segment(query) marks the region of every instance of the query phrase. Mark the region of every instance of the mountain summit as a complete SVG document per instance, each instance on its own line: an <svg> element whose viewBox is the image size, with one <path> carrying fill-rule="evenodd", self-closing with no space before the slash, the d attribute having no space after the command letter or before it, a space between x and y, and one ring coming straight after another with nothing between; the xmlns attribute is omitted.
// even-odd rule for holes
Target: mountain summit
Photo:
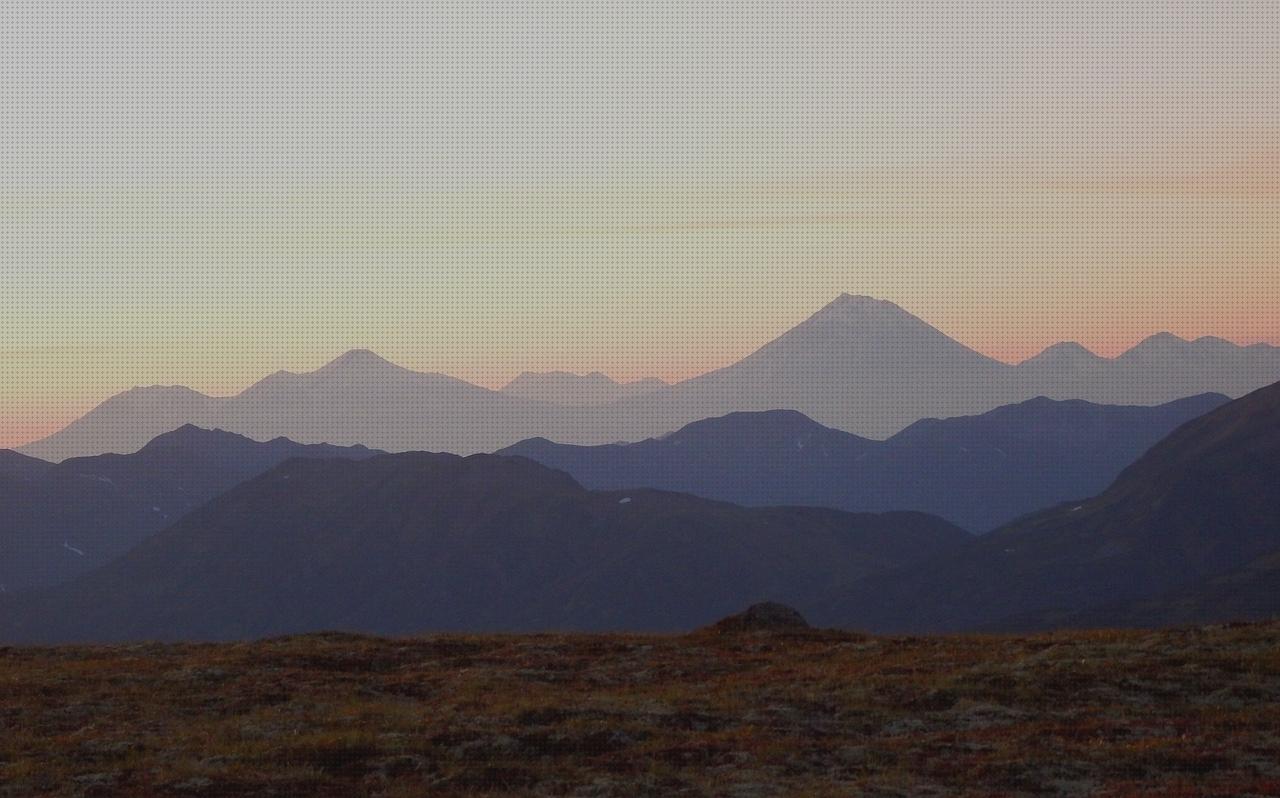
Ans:
<svg viewBox="0 0 1280 798"><path fill-rule="evenodd" d="M757 352L783 352L804 354L811 357L828 355L835 346L847 347L843 355L873 356L890 360L934 355L933 349L945 350L946 355L969 357L975 362L1003 365L964 346L893 302L860 295L843 294L798 325Z"/></svg>

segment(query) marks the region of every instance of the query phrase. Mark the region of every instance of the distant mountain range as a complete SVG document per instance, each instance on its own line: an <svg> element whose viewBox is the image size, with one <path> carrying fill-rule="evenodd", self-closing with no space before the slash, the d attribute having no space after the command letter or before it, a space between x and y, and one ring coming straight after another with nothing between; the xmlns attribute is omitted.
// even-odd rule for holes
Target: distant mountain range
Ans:
<svg viewBox="0 0 1280 798"><path fill-rule="evenodd" d="M843 295L791 330L733 365L666 387L648 385L637 395L603 386L619 395L604 403L565 404L581 400L599 380L556 377L527 378L503 391L492 391L443 375L412 372L364 350L351 351L312 373L277 372L233 397L210 397L182 387L135 388L111 398L55 435L21 448L21 452L53 462L77 455L135 451L155 436L186 423L225 429L260 440L281 436L302 442L361 443L390 451L423 450L465 453L496 450L533 436L582 445L633 441L669 432L691 422L736 411L794 409L824 425L866 437L884 438L923 418L943 418L978 413L1038 396L1106 403L1152 405L1213 391L1233 398L1280 379L1280 348L1262 344L1244 347L1211 337L1188 342L1168 334L1155 335L1117 358L1101 358L1074 344L1060 344L1014 367L972 351L891 302Z"/></svg>
<svg viewBox="0 0 1280 798"><path fill-rule="evenodd" d="M557 418L566 420L579 409L526 400L479 387L444 375L419 373L395 365L366 350L353 350L315 371L301 374L283 371L270 375L232 398L209 397L184 387L136 388L113 397L51 437L21 448L22 453L57 461L68 456L91 453L136 451L151 438L187 423L206 428L221 428L261 441L282 436L305 443L362 444L388 449L467 450L477 446L494 448L513 443L512 431L527 424L536 428L553 425Z"/></svg>
<svg viewBox="0 0 1280 798"><path fill-rule="evenodd" d="M958 548L970 536L943 520L915 512L872 515L808 508L745 508L690 496L653 491L589 492L565 474L517 457L409 453L358 460L292 459L214 499L113 562L58 589L0 597L0 640L36 642L170 638L225 639L324 629L341 629L392 634L439 630L653 629L682 631L767 596L809 607L819 595L871 573Z"/></svg>
<svg viewBox="0 0 1280 798"><path fill-rule="evenodd" d="M1280 564L1280 383L1249 394L1182 426L1122 472L1107 490L1087 501L1056 507L1014 522L954 552L863 580L830 602L816 617L830 623L881 630L927 631L1192 622L1268 616L1280 610L1277 590Z"/></svg>
<svg viewBox="0 0 1280 798"><path fill-rule="evenodd" d="M69 459L55 465L0 450L0 588L9 591L59 583L104 564L220 493L293 457L366 458L379 453L362 447L344 448L325 445L301 445L283 438L261 443L226 432L186 426L155 438L138 452Z"/></svg>
<svg viewBox="0 0 1280 798"><path fill-rule="evenodd" d="M693 423L667 436L634 443L581 447L531 438L499 452L520 455L567 472L591 490L646 487L685 492L746 505L809 505L857 511L916 510L938 515L974 532L984 532L1017 517L1069 499L1088 497L1101 491L1128 465L1176 427L1229 401L1224 395L1206 394L1152 407L1101 405L1075 400L1060 401L1038 398L978 415L918 421L885 441L870 440L821 425L796 411L741 412Z"/></svg>
<svg viewBox="0 0 1280 798"><path fill-rule="evenodd" d="M540 373L523 372L500 390L504 394L537 401L570 406L582 406L601 405L654 392L670 386L666 383L654 378L625 383L620 383L599 372L580 375L561 371Z"/></svg>

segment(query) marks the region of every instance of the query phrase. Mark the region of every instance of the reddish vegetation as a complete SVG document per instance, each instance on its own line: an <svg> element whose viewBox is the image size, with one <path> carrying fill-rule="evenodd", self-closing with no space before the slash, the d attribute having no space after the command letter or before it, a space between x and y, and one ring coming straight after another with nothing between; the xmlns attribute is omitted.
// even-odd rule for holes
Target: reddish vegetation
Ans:
<svg viewBox="0 0 1280 798"><path fill-rule="evenodd" d="M281 795L468 795L492 793L599 796L942 795L1280 795L1280 622L1153 632L1093 631L1018 637L875 637L806 630L735 634L701 633L682 637L581 635L451 636L393 639L327 634L236 644L0 649L0 795L82 794Z"/></svg>

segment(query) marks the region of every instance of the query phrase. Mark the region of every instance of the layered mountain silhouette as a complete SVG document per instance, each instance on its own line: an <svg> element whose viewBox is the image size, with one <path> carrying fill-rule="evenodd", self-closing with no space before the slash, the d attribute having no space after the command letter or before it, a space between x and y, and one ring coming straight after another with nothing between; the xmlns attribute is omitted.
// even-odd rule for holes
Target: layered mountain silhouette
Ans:
<svg viewBox="0 0 1280 798"><path fill-rule="evenodd" d="M1076 400L1060 401L1038 398L978 415L919 421L884 441L870 440L821 425L796 411L741 412L693 423L667 436L634 443L583 447L530 439L503 450L566 471L592 490L648 487L685 492L746 505L810 505L857 511L918 510L938 515L974 532L984 532L1019 516L1069 499L1091 496L1106 488L1121 470L1176 427L1229 401L1224 395L1206 394L1153 407L1099 405Z"/></svg>
<svg viewBox="0 0 1280 798"><path fill-rule="evenodd" d="M687 629L768 595L807 610L821 594L867 574L958 548L969 535L941 519L918 513L860 514L813 508L749 508L660 491L590 492L566 474L518 457L408 453L364 459L293 459L217 497L113 562L62 587L3 599L0 639L12 642L157 638L236 638L323 629L341 629L393 634L432 630Z"/></svg>
<svg viewBox="0 0 1280 798"><path fill-rule="evenodd" d="M58 464L27 466L29 477L19 482L0 471L0 585L7 591L59 583L103 564L220 493L293 457L368 458L379 452L362 447L345 448L326 445L302 445L282 438L260 443L228 432L185 426L155 438L135 454L71 458Z"/></svg>
<svg viewBox="0 0 1280 798"><path fill-rule="evenodd" d="M56 434L22 448L23 453L55 462L76 455L135 451L156 435L185 423L221 428L260 439L283 436L302 442L361 443L391 451L422 450L467 453L496 450L533 436L582 445L633 441L669 432L691 422L736 411L796 410L824 425L866 437L884 439L917 420L974 414L1039 396L1109 403L1154 405L1211 391L1235 397L1280 379L1280 348L1264 345L1240 347L1212 337L1186 341L1167 334L1156 335L1115 359L1098 358L1077 345L1059 345L1014 367L972 351L891 302L844 294L802 323L733 365L669 386L599 404L573 406L482 388L444 375L415 372L396 366L365 350L354 350L311 373L277 372L233 397L211 397L180 387L137 388L113 397Z"/></svg>
<svg viewBox="0 0 1280 798"><path fill-rule="evenodd" d="M1236 612L1269 613L1275 609L1276 557L1280 550L1280 387L1280 382L1223 406L1178 428L1125 470L1108 489L1093 499L1050 509L1005 526L959 550L898 571L869 578L830 602L817 617L846 625L885 630L933 631L975 628L1008 629L1232 619Z"/></svg>
<svg viewBox="0 0 1280 798"><path fill-rule="evenodd" d="M603 373L597 372L581 375L560 371L539 373L523 372L500 390L504 394L537 401L570 406L585 406L598 405L643 395L668 387L667 383L653 378L624 383L615 381Z"/></svg>

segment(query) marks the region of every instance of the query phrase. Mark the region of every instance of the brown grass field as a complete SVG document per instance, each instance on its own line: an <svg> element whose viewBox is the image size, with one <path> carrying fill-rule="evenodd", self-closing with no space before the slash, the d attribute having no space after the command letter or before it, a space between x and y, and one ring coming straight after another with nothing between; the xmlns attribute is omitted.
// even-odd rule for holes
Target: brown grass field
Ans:
<svg viewBox="0 0 1280 798"><path fill-rule="evenodd" d="M1280 795L1280 622L1159 631L1084 631L1025 636L874 637L832 632L701 634L682 636L580 635L446 635L399 639L323 633L245 643L0 649L0 796L89 795L463 796L468 795L673 796L1019 795L1194 796Z"/></svg>

